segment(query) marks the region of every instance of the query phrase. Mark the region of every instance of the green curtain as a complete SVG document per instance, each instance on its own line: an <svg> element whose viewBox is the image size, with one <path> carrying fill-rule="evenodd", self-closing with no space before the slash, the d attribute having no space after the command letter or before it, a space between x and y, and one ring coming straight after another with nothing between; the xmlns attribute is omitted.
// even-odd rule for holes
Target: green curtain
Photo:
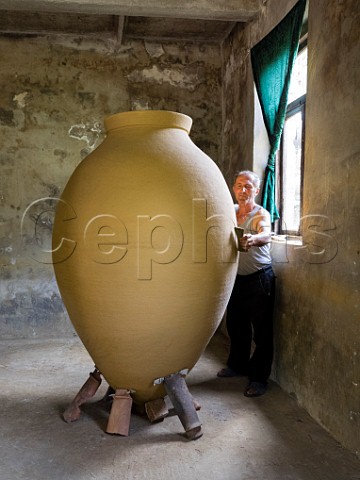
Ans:
<svg viewBox="0 0 360 480"><path fill-rule="evenodd" d="M275 202L275 156L279 146L286 114L289 87L292 69L297 54L306 0L300 0L284 19L261 41L251 51L251 59L255 83L270 143L270 151L265 174L262 198L262 206L270 212L272 222L280 217Z"/></svg>

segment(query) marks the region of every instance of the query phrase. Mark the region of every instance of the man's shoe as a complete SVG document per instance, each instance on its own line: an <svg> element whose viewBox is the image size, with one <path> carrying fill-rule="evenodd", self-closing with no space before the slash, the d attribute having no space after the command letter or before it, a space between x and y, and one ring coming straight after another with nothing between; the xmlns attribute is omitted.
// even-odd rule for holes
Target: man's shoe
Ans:
<svg viewBox="0 0 360 480"><path fill-rule="evenodd" d="M267 389L267 385L260 382L256 382L254 381L249 384L246 389L244 393L245 397L257 397L265 394Z"/></svg>

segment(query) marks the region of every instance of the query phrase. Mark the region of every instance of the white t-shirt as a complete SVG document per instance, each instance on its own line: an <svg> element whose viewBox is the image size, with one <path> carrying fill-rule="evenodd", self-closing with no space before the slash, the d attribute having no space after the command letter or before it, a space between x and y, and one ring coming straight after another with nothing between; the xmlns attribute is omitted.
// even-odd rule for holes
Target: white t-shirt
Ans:
<svg viewBox="0 0 360 480"><path fill-rule="evenodd" d="M270 253L271 247L271 242L262 246L253 246L246 252L239 252L238 271L238 275L248 275L254 273L259 270L266 267L271 266L272 261ZM257 205L248 215L246 221L242 224L237 224L244 229L244 233L256 234L257 232L251 229L251 225L261 207ZM235 204L235 210L238 211L239 205Z"/></svg>

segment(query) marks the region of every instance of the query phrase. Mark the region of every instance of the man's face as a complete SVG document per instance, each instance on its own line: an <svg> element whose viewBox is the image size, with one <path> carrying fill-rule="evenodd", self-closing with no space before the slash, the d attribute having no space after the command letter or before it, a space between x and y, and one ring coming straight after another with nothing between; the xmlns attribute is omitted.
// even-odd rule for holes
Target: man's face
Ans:
<svg viewBox="0 0 360 480"><path fill-rule="evenodd" d="M245 174L246 175L241 175L237 177L233 186L233 191L235 195L236 200L240 203L248 203L252 204L255 200L255 198L259 191L259 188L256 188L254 182L250 176Z"/></svg>

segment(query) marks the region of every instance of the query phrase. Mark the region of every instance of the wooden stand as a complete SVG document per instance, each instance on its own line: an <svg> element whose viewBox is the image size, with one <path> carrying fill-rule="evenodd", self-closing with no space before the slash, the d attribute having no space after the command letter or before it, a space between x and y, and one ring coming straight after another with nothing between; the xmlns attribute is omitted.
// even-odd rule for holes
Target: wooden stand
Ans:
<svg viewBox="0 0 360 480"><path fill-rule="evenodd" d="M63 417L66 422L69 423L73 422L79 419L81 414L80 406L88 400L94 396L100 385L102 380L100 371L95 367L95 370L90 374L88 379L63 414Z"/></svg>
<svg viewBox="0 0 360 480"><path fill-rule="evenodd" d="M195 440L199 438L203 435L200 422L196 410L195 402L189 391L184 378L180 373L177 373L164 378L164 383L165 389L185 430L187 438L190 440ZM196 402L198 408L200 407Z"/></svg>
<svg viewBox="0 0 360 480"><path fill-rule="evenodd" d="M129 391L125 389L117 389L113 397L113 401L108 422L106 432L110 434L115 434L124 436L128 436L131 414L131 409L133 401Z"/></svg>
<svg viewBox="0 0 360 480"><path fill-rule="evenodd" d="M184 376L180 373L176 373L163 379L165 389L184 428L188 439L194 440L202 436L201 424L196 411L200 410L201 406L191 395L186 384ZM111 408L106 430L107 433L124 436L128 436L130 424L132 406L133 400L129 390L125 389L113 389L110 386L105 396L99 403L111 404ZM80 418L81 412L80 408L84 403L95 395L101 383L101 372L95 367L94 371L90 373L89 377L73 400L63 414L64 420L68 423L74 422ZM162 421L169 413L166 403L163 397L149 401L145 405L145 411L151 423Z"/></svg>
<svg viewBox="0 0 360 480"><path fill-rule="evenodd" d="M164 419L169 413L168 409L165 402L163 398L159 398L148 402L145 405L145 410L149 420L152 423L164 420Z"/></svg>

